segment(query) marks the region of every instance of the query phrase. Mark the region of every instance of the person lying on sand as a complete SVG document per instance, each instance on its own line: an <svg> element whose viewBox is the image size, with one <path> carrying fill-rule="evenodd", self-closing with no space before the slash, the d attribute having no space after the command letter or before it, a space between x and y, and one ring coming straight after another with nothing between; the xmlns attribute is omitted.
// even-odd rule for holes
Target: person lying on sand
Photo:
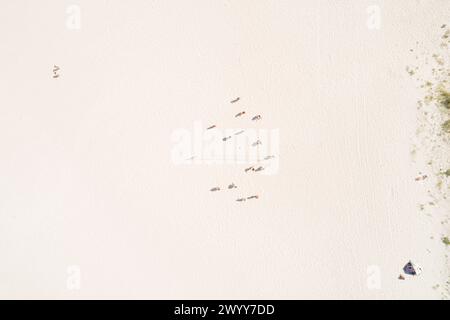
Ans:
<svg viewBox="0 0 450 320"><path fill-rule="evenodd" d="M235 201L242 202L246 201L246 198L240 198Z"/></svg>
<svg viewBox="0 0 450 320"><path fill-rule="evenodd" d="M207 130L209 130L217 127L215 126L217 125L213 125L207 128Z"/></svg>
<svg viewBox="0 0 450 320"><path fill-rule="evenodd" d="M235 103L239 101L240 99L240 97L237 97L237 98L231 101L230 103Z"/></svg>
<svg viewBox="0 0 450 320"><path fill-rule="evenodd" d="M258 115L254 117L253 116L252 121L257 121L261 120L261 116L259 115Z"/></svg>
<svg viewBox="0 0 450 320"><path fill-rule="evenodd" d="M239 117L247 113L244 111L241 112L235 115L235 117Z"/></svg>
<svg viewBox="0 0 450 320"><path fill-rule="evenodd" d="M228 188L229 189L233 189L238 187L233 183L229 185Z"/></svg>
<svg viewBox="0 0 450 320"><path fill-rule="evenodd" d="M221 190L220 187L215 187L209 190L212 192L220 191Z"/></svg>
<svg viewBox="0 0 450 320"><path fill-rule="evenodd" d="M253 199L259 199L259 196L258 195L254 195L254 196L247 197L248 200Z"/></svg>

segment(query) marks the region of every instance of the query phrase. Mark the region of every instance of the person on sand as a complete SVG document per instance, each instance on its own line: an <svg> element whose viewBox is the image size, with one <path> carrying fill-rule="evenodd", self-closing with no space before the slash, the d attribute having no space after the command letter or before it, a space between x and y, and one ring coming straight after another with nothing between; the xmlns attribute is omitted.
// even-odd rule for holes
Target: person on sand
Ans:
<svg viewBox="0 0 450 320"><path fill-rule="evenodd" d="M235 115L235 117L239 117L247 113L244 111L241 112Z"/></svg>
<svg viewBox="0 0 450 320"><path fill-rule="evenodd" d="M263 143L259 140L258 140L252 144L253 147L257 146L262 144Z"/></svg>
<svg viewBox="0 0 450 320"><path fill-rule="evenodd" d="M220 191L221 190L220 187L215 187L209 190L212 192Z"/></svg>

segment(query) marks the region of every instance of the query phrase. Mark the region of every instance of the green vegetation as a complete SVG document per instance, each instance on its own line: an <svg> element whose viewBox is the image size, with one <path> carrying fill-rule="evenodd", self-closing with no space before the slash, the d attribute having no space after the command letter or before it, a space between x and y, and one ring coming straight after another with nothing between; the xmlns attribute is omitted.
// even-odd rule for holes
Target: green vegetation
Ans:
<svg viewBox="0 0 450 320"><path fill-rule="evenodd" d="M437 89L438 92L437 96L437 100L441 106L443 106L445 109L450 110L450 92L447 90L442 86L441 86Z"/></svg>
<svg viewBox="0 0 450 320"><path fill-rule="evenodd" d="M442 130L446 132L446 133L450 133L450 120L448 120L442 124Z"/></svg>
<svg viewBox="0 0 450 320"><path fill-rule="evenodd" d="M446 246L450 246L450 241L449 237L444 237L443 236L442 241Z"/></svg>

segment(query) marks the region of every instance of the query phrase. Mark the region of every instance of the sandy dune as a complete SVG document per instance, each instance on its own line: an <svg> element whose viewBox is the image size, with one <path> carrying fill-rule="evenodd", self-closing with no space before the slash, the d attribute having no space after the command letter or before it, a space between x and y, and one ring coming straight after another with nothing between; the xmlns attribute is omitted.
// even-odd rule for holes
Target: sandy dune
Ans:
<svg viewBox="0 0 450 320"><path fill-rule="evenodd" d="M419 204L426 199L433 180L414 181L425 166L426 155L411 156L418 125L416 105L422 94L404 68L415 59L409 50L417 45L432 53L442 32L440 25L449 21L450 2L441 0L413 1L367 1L248 0L142 1L73 1L78 6L67 11L66 2L49 1L5 1L0 4L1 72L0 123L0 298L128 298L191 299L240 298L289 299L312 298L364 299L440 299L443 295L442 284L449 279L445 248L438 237L443 233L439 210L428 215L420 211ZM174 132L194 133L196 124L204 129L217 124L213 130L274 130L280 135L272 142L277 151L277 169L270 174L243 171L250 165L246 160L239 162L182 164L173 162ZM407 261L419 263L423 269L421 276L397 279ZM235 199L255 195L260 197L239 202ZM73 19L79 8L80 20ZM59 77L53 78L55 64ZM209 191L220 186L220 192Z"/></svg>

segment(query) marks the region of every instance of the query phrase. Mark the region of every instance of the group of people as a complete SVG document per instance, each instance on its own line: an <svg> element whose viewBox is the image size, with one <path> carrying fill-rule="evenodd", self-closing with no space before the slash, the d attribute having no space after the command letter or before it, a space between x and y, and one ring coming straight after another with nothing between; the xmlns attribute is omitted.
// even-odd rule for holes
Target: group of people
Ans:
<svg viewBox="0 0 450 320"><path fill-rule="evenodd" d="M251 171L256 172L264 171L264 167L260 166L251 166L253 167L245 168L245 172ZM253 196L243 197L236 199L237 202L243 202L249 200L255 199L259 199L259 195L251 195ZM246 115L246 111L241 111L235 115L235 119L236 118ZM256 115L250 120L254 121L258 121L262 119L261 115ZM227 186L229 190L238 188L233 182ZM241 100L240 96L230 101L231 104L235 104ZM258 147L256 146L263 144L259 139L252 144L253 147ZM211 192L216 192L221 191L221 187L215 187L210 189ZM225 142L232 138L232 136L226 136L221 139ZM217 127L216 125L211 125L206 129L209 130L213 129ZM244 130L240 130L233 135L238 135L244 133ZM274 157L272 156L268 156L263 160L268 160Z"/></svg>

